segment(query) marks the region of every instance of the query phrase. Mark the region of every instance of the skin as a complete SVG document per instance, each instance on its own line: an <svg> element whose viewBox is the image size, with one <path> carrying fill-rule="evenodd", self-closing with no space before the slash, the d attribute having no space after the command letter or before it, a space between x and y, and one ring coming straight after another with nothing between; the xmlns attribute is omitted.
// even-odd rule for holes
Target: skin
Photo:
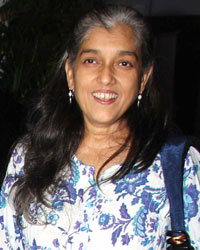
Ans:
<svg viewBox="0 0 200 250"><path fill-rule="evenodd" d="M76 154L85 164L93 165L97 171L104 162L124 141L128 133L128 129L125 122L121 118L133 102L136 101L138 94L143 92L149 77L152 71L152 68L141 77L141 67L140 52L136 46L131 28L125 25L117 25L109 31L102 27L95 28L89 34L87 38L82 43L75 61L73 69L71 68L68 59L66 63L66 70L68 85L69 88L74 90L75 97L83 113L85 125L85 135ZM128 151L128 147L117 158L110 162L108 166L117 163L121 163L125 158Z"/></svg>

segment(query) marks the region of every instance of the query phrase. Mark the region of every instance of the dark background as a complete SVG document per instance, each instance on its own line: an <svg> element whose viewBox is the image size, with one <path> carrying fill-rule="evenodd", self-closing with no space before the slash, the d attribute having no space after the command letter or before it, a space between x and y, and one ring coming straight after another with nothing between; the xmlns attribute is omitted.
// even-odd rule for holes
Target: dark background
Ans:
<svg viewBox="0 0 200 250"><path fill-rule="evenodd" d="M136 7L148 18L155 36L156 54L156 59L158 67L158 77L164 86L170 100L170 104L174 120L185 134L192 135L200 137L200 80L199 76L200 72L200 0L170 0L166 1L158 0L148 0L106 1L94 0L92 1L85 1L91 5L98 5L104 2L108 3L119 2ZM4 80L0 86L0 136L1 140L0 147L0 173L3 178L8 160L8 153L11 146L16 139L23 133L25 120L30 94L29 94L25 101L20 94L24 88L23 85L19 88L21 92L15 92L10 88L4 87L9 84ZM62 15L68 16L71 21L80 11L78 7L79 1L77 1L77 5L72 5L70 0L66 8L66 13L58 13L63 19ZM16 25L16 22L20 22L26 14L31 8L26 7L21 13L11 21L9 26ZM43 56L47 62L48 58L46 55L53 54L53 48L48 52L48 45L45 44L47 53ZM42 84L34 87L31 84L30 93L34 92L42 86ZM37 75L38 71L32 66L30 66L34 74L32 75ZM48 23L50 19L42 19L45 25L49 27ZM38 58L39 62L46 67L43 58ZM51 31L53 33L58 32L55 26ZM38 21L42 17L40 12L39 14ZM49 48L53 45L49 43ZM69 1L65 0L66 4ZM55 11L55 6L52 7ZM52 37L52 44L54 42Z"/></svg>

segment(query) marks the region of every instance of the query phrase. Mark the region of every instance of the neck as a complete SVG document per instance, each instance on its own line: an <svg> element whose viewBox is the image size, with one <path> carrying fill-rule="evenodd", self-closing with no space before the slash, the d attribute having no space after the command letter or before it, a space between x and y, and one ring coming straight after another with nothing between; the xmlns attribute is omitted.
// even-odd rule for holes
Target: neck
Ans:
<svg viewBox="0 0 200 250"><path fill-rule="evenodd" d="M76 155L79 159L87 165L91 165L95 167L95 175L96 177L99 171L102 171L101 167L114 153L118 151L125 142L129 133L127 126L122 126L122 123L121 126L115 129L112 127L106 128L100 127L85 126L85 131L84 136L77 150ZM121 153L120 153L105 165L103 169L104 170L110 166L124 162L128 152L130 146L128 141L128 143Z"/></svg>
<svg viewBox="0 0 200 250"><path fill-rule="evenodd" d="M124 124L120 124L120 126L116 127L111 126L107 128L108 127L102 127L86 126L84 136L82 142L85 145L94 149L104 149L112 147L116 147L124 143L127 137L129 132L127 126L123 123Z"/></svg>

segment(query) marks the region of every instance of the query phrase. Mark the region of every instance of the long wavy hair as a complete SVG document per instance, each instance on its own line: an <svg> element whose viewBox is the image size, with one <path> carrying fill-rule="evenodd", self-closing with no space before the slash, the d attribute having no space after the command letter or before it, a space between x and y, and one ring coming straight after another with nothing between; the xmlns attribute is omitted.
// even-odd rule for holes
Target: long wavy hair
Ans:
<svg viewBox="0 0 200 250"><path fill-rule="evenodd" d="M65 46L65 50L61 59L58 64L58 68L51 83L47 85L45 92L35 106L29 117L27 125L27 134L23 137L22 142L26 150L25 158L24 173L17 181L14 186L16 194L14 200L14 204L18 218L23 214L27 221L31 223L32 218L29 212L29 206L33 201L49 206L45 196L45 192L50 190L56 189L58 186L60 175L64 169L70 173L71 169L71 161L72 157L76 152L84 134L84 122L82 113L75 99L70 105L68 98L68 90L65 72L65 64L68 57L72 68L81 44L91 31L93 29L97 27L103 27L109 30L116 25L121 24L126 24L132 29L136 45L141 52L142 70L142 74L148 70L153 64L153 53L149 30L146 23L140 13L130 7L120 6L107 6L107 7L91 11L80 18L74 27ZM124 115L130 132L124 144L106 161L102 167L124 150L127 143L131 144L127 157L122 166L109 180L114 181L124 177L131 170L140 172L149 167L152 163L160 149L166 137L168 124L168 112L159 85L151 76L143 93L143 97L138 108L134 102Z"/></svg>

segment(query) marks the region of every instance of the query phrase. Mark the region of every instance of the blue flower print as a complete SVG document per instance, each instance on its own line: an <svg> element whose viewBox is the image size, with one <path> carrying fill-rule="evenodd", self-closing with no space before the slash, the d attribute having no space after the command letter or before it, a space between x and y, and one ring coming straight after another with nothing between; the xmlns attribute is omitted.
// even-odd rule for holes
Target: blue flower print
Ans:
<svg viewBox="0 0 200 250"><path fill-rule="evenodd" d="M56 225L59 218L59 214L58 216L54 211L51 211L46 217L46 222L49 224Z"/></svg>
<svg viewBox="0 0 200 250"><path fill-rule="evenodd" d="M131 216L128 213L127 208L125 204L121 204L123 205L120 208L120 212L121 218L115 218L115 216L114 215L106 214L102 214L99 218L99 225L103 227L101 228L104 230L110 228L114 229L113 230L111 239L112 241L112 245L115 246L115 245L120 237L121 237L121 241L123 245L128 245L131 239L131 237L127 234L129 233L123 234L121 234L122 232L125 233L126 231L127 226L129 225L132 220Z"/></svg>
<svg viewBox="0 0 200 250"><path fill-rule="evenodd" d="M22 162L22 158L19 154L15 159L14 157L14 163L16 164L20 164Z"/></svg>
<svg viewBox="0 0 200 250"><path fill-rule="evenodd" d="M84 190L83 189L79 189L78 192L78 196L82 199L84 192Z"/></svg>
<svg viewBox="0 0 200 250"><path fill-rule="evenodd" d="M66 190L68 194L67 196L67 200L65 197L65 201L67 201L72 204L74 204L76 200L77 197L76 190L72 184L70 183L66 183Z"/></svg>
<svg viewBox="0 0 200 250"><path fill-rule="evenodd" d="M166 236L165 235L167 234L164 234L158 238L156 245L160 247L162 248L160 249L163 249L165 245L166 240ZM164 231L166 232L169 230L167 229Z"/></svg>
<svg viewBox="0 0 200 250"><path fill-rule="evenodd" d="M118 198L118 200L122 197L126 196L127 194L131 194L131 195L135 192L136 188L137 187L146 184L148 180L147 181L147 177L149 173L149 171L147 170L144 171L138 174L130 173L127 175L122 179L116 182L116 186L115 191L116 193L120 193L121 194Z"/></svg>
<svg viewBox="0 0 200 250"><path fill-rule="evenodd" d="M42 247L38 247L37 243L35 239L33 239L33 242L31 247L30 245L30 250L35 250L42 249ZM18 249L17 248L17 250L18 250Z"/></svg>
<svg viewBox="0 0 200 250"><path fill-rule="evenodd" d="M194 165L193 168L193 175L196 176L198 172L199 168L199 166L198 165Z"/></svg>
<svg viewBox="0 0 200 250"><path fill-rule="evenodd" d="M142 203L146 206L148 207L150 202L152 201L152 194L150 192L144 191L143 190L141 197L142 195Z"/></svg>
<svg viewBox="0 0 200 250"><path fill-rule="evenodd" d="M113 246L116 244L117 240L119 237L122 231L122 226L119 226L112 234L112 242Z"/></svg>
<svg viewBox="0 0 200 250"><path fill-rule="evenodd" d="M25 153L24 151L25 149L21 147L17 147L19 148L15 148L12 155L13 163L13 167L15 168L16 172L16 176L20 176L22 175L24 171L22 167L19 168L19 164L20 166L23 162L24 153Z"/></svg>
<svg viewBox="0 0 200 250"><path fill-rule="evenodd" d="M12 186L15 181L17 177L16 175L15 177L12 175L8 175L5 180L5 185L9 188Z"/></svg>
<svg viewBox="0 0 200 250"><path fill-rule="evenodd" d="M60 211L63 209L63 206L65 202L72 204L75 204L77 197L76 189L74 187L72 183L67 182L67 180L64 180L62 183L56 190L52 195L51 197L51 201L54 208Z"/></svg>
<svg viewBox="0 0 200 250"><path fill-rule="evenodd" d="M75 229L80 230L81 223L79 222L81 221L76 221L74 228Z"/></svg>
<svg viewBox="0 0 200 250"><path fill-rule="evenodd" d="M157 174L159 170L159 165L155 163L153 166L153 169Z"/></svg>
<svg viewBox="0 0 200 250"><path fill-rule="evenodd" d="M74 184L75 186L77 184L80 178L80 172L78 166L77 166L73 164L74 162L71 164L73 165L72 168L72 174L70 178L70 181L69 182Z"/></svg>
<svg viewBox="0 0 200 250"><path fill-rule="evenodd" d="M13 219L15 232L15 240L17 241L21 241L23 238L23 234L21 228L19 228L19 225L18 227L16 216L13 215ZM22 218L20 221L22 224L23 226L22 220Z"/></svg>
<svg viewBox="0 0 200 250"><path fill-rule="evenodd" d="M0 216L0 220L1 230L5 229L4 228L4 220L3 216Z"/></svg>
<svg viewBox="0 0 200 250"><path fill-rule="evenodd" d="M144 191L143 191L141 195L142 199L142 203L149 211L159 213L160 209L165 205L166 195L166 193L164 189L158 189L156 190L148 188ZM158 194L156 195L155 193L157 190ZM154 195L151 194L153 193Z"/></svg>
<svg viewBox="0 0 200 250"><path fill-rule="evenodd" d="M17 148L19 147L15 148L12 154L12 157L15 164L20 164L22 162L22 158L20 150L23 148Z"/></svg>
<svg viewBox="0 0 200 250"><path fill-rule="evenodd" d="M156 219L150 218L150 223L151 221L150 226L151 229L149 231L149 232L153 233L151 232L156 232L159 224L159 220L157 217Z"/></svg>
<svg viewBox="0 0 200 250"><path fill-rule="evenodd" d="M133 221L134 229L135 233L142 238L146 237L146 232L145 223L148 212L149 211L145 208L144 207L140 208L140 209L137 214L134 218L134 223Z"/></svg>
<svg viewBox="0 0 200 250"><path fill-rule="evenodd" d="M60 199L56 199L52 201L52 204L53 208L59 210L57 211L61 211L63 209L63 205L64 205L63 201L59 200Z"/></svg>
<svg viewBox="0 0 200 250"><path fill-rule="evenodd" d="M192 163L193 165L190 167L186 167L188 168L184 169L184 179L185 181L188 177L190 178L192 172L192 176L196 176L199 168L199 165L197 164L195 164L194 165L191 158L191 155L189 154L188 153L185 160L185 164L188 166L190 166L190 163L191 165Z"/></svg>
<svg viewBox="0 0 200 250"><path fill-rule="evenodd" d="M99 225L103 226L103 227L107 226L107 225L109 221L109 217L111 217L107 214L102 214L99 219Z"/></svg>
<svg viewBox="0 0 200 250"><path fill-rule="evenodd" d="M53 240L53 245L58 248L60 245L58 239L57 238Z"/></svg>
<svg viewBox="0 0 200 250"><path fill-rule="evenodd" d="M190 184L190 186L186 188L184 198L185 206L184 204L185 212L185 216L190 222L191 218L196 216L198 211L198 205L197 200L198 202L199 191L197 191L196 186L197 185Z"/></svg>
<svg viewBox="0 0 200 250"><path fill-rule="evenodd" d="M90 229L90 225L87 223L88 224L84 224L80 227L80 231L91 232L93 231Z"/></svg>
<svg viewBox="0 0 200 250"><path fill-rule="evenodd" d="M80 177L80 174L77 167L73 165L73 169L72 174L69 179L62 179L59 184L57 189L55 191L51 196L51 201L54 208L60 211L62 211L65 202L72 204L75 204L77 199L77 197L78 195L80 196L83 194L83 190L79 190L81 191L77 195L76 184L78 181Z"/></svg>
<svg viewBox="0 0 200 250"><path fill-rule="evenodd" d="M115 221L115 217L109 214L102 214L99 218L99 225L103 227L103 229L107 229L112 227L114 225Z"/></svg>
<svg viewBox="0 0 200 250"><path fill-rule="evenodd" d="M5 186L2 186L2 188L0 192L0 209L5 207L7 202L6 201L6 197L7 199L8 195L5 191Z"/></svg>
<svg viewBox="0 0 200 250"><path fill-rule="evenodd" d="M79 248L78 250L83 250L83 243L80 243Z"/></svg>
<svg viewBox="0 0 200 250"><path fill-rule="evenodd" d="M127 211L127 208L125 204L121 204L123 205L120 207L120 214L123 219L130 219L131 218Z"/></svg>
<svg viewBox="0 0 200 250"><path fill-rule="evenodd" d="M124 235L122 235L122 244L124 245L128 245L130 241L130 238L128 234L127 233Z"/></svg>
<svg viewBox="0 0 200 250"><path fill-rule="evenodd" d="M89 191L89 199L96 198L97 194L97 188L95 187L91 187Z"/></svg>

